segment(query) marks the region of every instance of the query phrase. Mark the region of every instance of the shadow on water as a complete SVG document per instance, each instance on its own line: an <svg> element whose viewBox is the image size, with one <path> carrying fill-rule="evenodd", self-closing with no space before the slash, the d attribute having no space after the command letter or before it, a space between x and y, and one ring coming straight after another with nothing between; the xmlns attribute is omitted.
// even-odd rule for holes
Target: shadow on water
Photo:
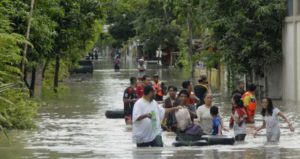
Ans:
<svg viewBox="0 0 300 159"><path fill-rule="evenodd" d="M14 131L10 132L10 144L1 135L0 148L1 158L105 158L133 158L137 159L144 158L213 158L217 159L230 158L236 159L243 158L255 158L259 159L270 158L299 158L300 152L300 135L298 129L299 113L299 109L296 104L290 103L276 102L276 104L293 122L297 130L293 133L289 132L286 124L281 121L281 139L279 144L267 144L263 130L257 138L253 138L251 134L253 130L249 129L245 143L238 143L233 146L225 146L189 147L173 147L172 143L175 137L173 133L165 132L163 134L165 148L157 148L137 149L131 138L131 128L126 126L124 120L116 120L106 119L104 114L107 109L119 109L123 107L122 100L123 92L129 83L129 77L137 75L136 69L121 69L120 72L114 72L111 62L107 60L95 62L95 70L93 76L77 75L69 80L66 84L69 88L69 93L64 94L57 98L45 98L47 105L41 108L37 122L37 128L32 130L22 131ZM167 84L174 84L180 88L180 83L184 80L188 79L188 73L170 69L156 70L153 69L146 72L150 75L158 73ZM228 125L230 109L229 100L216 95L214 99L216 105L220 106L220 110L223 114L226 126ZM262 117L258 114L256 117L256 126L260 125L262 121ZM233 134L233 131L223 132L226 134Z"/></svg>

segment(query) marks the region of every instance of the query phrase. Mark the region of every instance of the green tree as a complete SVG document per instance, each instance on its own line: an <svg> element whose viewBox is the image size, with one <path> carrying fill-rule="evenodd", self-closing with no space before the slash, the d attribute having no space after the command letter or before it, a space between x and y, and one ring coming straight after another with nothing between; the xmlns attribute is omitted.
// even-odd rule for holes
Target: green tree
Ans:
<svg viewBox="0 0 300 159"><path fill-rule="evenodd" d="M249 1L229 0L210 0L206 1L201 1L201 13L199 13L199 18L203 25L211 30L211 34L206 39L206 46L209 46L217 48L217 53L221 54L225 62L229 68L237 70L239 72L249 73L254 72L261 74L261 70L266 70L267 67L277 62L281 59L281 39L283 23L282 23L285 16L285 1L279 0L264 1L256 0Z"/></svg>
<svg viewBox="0 0 300 159"><path fill-rule="evenodd" d="M133 23L137 33L137 37L144 43L144 51L150 54L150 56L155 56L155 51L160 45L162 50L169 52L174 51L178 49L177 40L178 42L181 31L181 27L174 22L175 18L176 18L172 11L174 6L170 5L164 5L164 1L151 0L147 0L143 6L138 10L136 19Z"/></svg>
<svg viewBox="0 0 300 159"><path fill-rule="evenodd" d="M55 54L55 61L54 86L54 91L57 92L59 77L60 62L62 58L74 57L75 54L82 55L86 54L88 44L91 39L96 42L99 35L102 30L99 26L101 26L100 22L102 15L100 4L99 0L79 0L75 1L71 0L61 0L60 3L60 7L62 8L63 12L62 16L55 17L55 20L58 25L56 29L57 35L55 39L55 44L53 50Z"/></svg>
<svg viewBox="0 0 300 159"><path fill-rule="evenodd" d="M22 83L20 82L21 72L19 68L19 64L21 63L21 50L20 46L26 43L31 46L31 44L26 41L24 36L13 32L15 30L12 28L13 24L10 20L12 14L14 10L12 9L14 5L11 0L5 0L0 2L0 23L1 21L0 30L0 130L3 130L3 128L28 128L33 126L33 120L35 115L37 111L37 104L31 100L28 99L28 94L24 91Z"/></svg>

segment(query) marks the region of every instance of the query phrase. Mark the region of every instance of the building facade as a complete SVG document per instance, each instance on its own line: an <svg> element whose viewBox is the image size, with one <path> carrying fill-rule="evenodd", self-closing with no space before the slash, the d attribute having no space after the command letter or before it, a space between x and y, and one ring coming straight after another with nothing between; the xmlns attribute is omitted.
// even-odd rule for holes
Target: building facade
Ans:
<svg viewBox="0 0 300 159"><path fill-rule="evenodd" d="M283 30L283 57L282 78L283 85L282 89L283 99L288 100L299 102L300 102L300 0L287 0L287 17L286 17L284 22L285 24Z"/></svg>

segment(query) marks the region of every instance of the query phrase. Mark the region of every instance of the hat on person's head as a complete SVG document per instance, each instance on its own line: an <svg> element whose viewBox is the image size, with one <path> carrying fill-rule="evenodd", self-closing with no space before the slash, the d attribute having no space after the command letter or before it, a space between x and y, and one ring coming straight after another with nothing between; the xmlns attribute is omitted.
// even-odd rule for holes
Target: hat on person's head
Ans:
<svg viewBox="0 0 300 159"><path fill-rule="evenodd" d="M137 61L139 62L144 62L144 58L143 60L142 58Z"/></svg>

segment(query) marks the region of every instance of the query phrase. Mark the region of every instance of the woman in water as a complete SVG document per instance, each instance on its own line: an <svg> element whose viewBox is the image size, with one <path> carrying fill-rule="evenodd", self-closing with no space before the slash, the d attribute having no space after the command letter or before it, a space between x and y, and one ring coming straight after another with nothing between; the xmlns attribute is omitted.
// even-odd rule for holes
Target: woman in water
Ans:
<svg viewBox="0 0 300 159"><path fill-rule="evenodd" d="M280 133L279 120L278 116L282 117L288 125L291 132L292 131L293 133L294 129L292 125L288 120L284 114L277 108L274 107L271 99L269 98L264 98L262 101L262 106L263 108L261 113L263 117L263 122L262 126L257 129L254 134L254 138L258 132L259 131L264 128L266 128L266 133L267 141L270 142L278 142L280 138Z"/></svg>
<svg viewBox="0 0 300 159"><path fill-rule="evenodd" d="M246 123L247 114L245 108L243 104L242 97L240 94L234 94L234 95L232 98L232 103L233 109L232 114L230 120L230 128L233 128L235 137L236 142L237 141L244 141L246 134Z"/></svg>

